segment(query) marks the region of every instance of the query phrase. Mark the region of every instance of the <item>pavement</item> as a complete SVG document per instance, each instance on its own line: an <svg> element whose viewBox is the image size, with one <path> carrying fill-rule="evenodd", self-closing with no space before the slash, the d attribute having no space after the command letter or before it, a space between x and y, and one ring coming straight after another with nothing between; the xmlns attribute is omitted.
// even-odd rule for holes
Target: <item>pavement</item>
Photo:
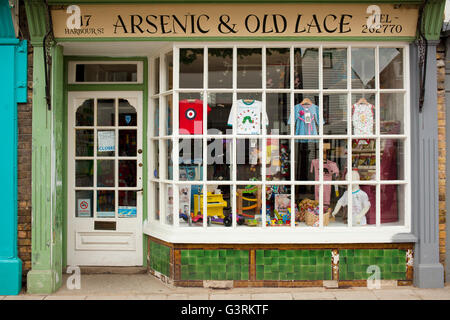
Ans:
<svg viewBox="0 0 450 320"><path fill-rule="evenodd" d="M15 296L0 296L0 300L450 300L450 283L443 288L433 289L422 289L410 286L397 287L391 283L382 283L381 289L369 289L365 287L359 287L340 289L330 289L321 287L295 288L234 288L228 289L194 288L177 287L163 283L152 275L146 274L123 275L115 274L94 274L90 275L81 275L80 289L69 289L67 285L67 274L63 278L63 286L56 292L49 295L41 295L29 294L24 291Z"/></svg>

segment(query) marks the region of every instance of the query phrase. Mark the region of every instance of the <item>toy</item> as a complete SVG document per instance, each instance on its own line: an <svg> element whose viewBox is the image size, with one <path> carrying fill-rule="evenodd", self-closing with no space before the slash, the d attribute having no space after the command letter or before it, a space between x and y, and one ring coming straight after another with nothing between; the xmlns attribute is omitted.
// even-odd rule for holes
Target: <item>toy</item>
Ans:
<svg viewBox="0 0 450 320"><path fill-rule="evenodd" d="M232 218L230 214L226 215L224 213L224 208L227 207L227 202L223 200L223 194L215 194L211 192L207 192L207 224L209 225L212 223L224 224L226 226L232 226ZM199 220L203 220L203 193L194 195L194 213L190 215L189 224L191 225L192 222L198 222ZM243 219L239 217L238 220L238 224L243 224Z"/></svg>
<svg viewBox="0 0 450 320"><path fill-rule="evenodd" d="M261 205L262 207L261 198L261 186L253 186L249 185L242 189L237 189L237 196L236 200L237 204L237 210L239 217L238 224L240 220L245 219L244 217L251 218L249 219L254 219L256 214L261 211ZM255 203L247 206L244 206L244 201ZM251 209L254 213L248 213L243 211L250 211ZM251 199L248 195L254 195L255 197Z"/></svg>

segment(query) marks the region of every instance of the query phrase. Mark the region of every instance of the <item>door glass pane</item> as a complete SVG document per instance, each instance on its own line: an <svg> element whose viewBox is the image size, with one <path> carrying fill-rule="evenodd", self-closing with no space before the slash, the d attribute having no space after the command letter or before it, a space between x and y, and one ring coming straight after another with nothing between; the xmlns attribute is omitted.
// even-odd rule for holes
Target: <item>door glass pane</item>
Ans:
<svg viewBox="0 0 450 320"><path fill-rule="evenodd" d="M94 144L94 130L76 130L76 156L79 157L89 157L93 156Z"/></svg>
<svg viewBox="0 0 450 320"><path fill-rule="evenodd" d="M352 74L352 88L361 89L371 89L375 88L375 50L372 48L352 48L351 52Z"/></svg>
<svg viewBox="0 0 450 320"><path fill-rule="evenodd" d="M137 130L119 130L119 156L136 156L137 152Z"/></svg>
<svg viewBox="0 0 450 320"><path fill-rule="evenodd" d="M266 88L290 88L290 48L267 48L266 53Z"/></svg>
<svg viewBox="0 0 450 320"><path fill-rule="evenodd" d="M323 89L343 89L347 88L347 48L323 48Z"/></svg>
<svg viewBox="0 0 450 320"><path fill-rule="evenodd" d="M109 64L100 63L96 64L76 64L76 82L137 82L137 64Z"/></svg>
<svg viewBox="0 0 450 320"><path fill-rule="evenodd" d="M136 187L136 183L137 165L136 160L120 160L119 163L119 187Z"/></svg>
<svg viewBox="0 0 450 320"><path fill-rule="evenodd" d="M243 48L237 48L237 88L262 88L262 49L257 48L253 49Z"/></svg>
<svg viewBox="0 0 450 320"><path fill-rule="evenodd" d="M203 49L180 49L179 53L180 59L179 88L202 88L203 86Z"/></svg>
<svg viewBox="0 0 450 320"><path fill-rule="evenodd" d="M137 203L136 198L137 192L135 191L119 191L119 198L118 217L121 218L136 218L137 216Z"/></svg>
<svg viewBox="0 0 450 320"><path fill-rule="evenodd" d="M115 216L115 191L111 190L98 190L97 193L97 217L100 218L114 218Z"/></svg>
<svg viewBox="0 0 450 320"><path fill-rule="evenodd" d="M76 160L75 164L76 178L76 187L92 187L93 185L93 172L94 168L93 164L93 160Z"/></svg>
<svg viewBox="0 0 450 320"><path fill-rule="evenodd" d="M77 190L79 191L75 191L76 202L75 204L76 208L75 215L77 217L93 217L93 191L91 190Z"/></svg>
<svg viewBox="0 0 450 320"><path fill-rule="evenodd" d="M97 125L100 126L114 126L115 124L115 100L113 99L98 99L97 104Z"/></svg>
<svg viewBox="0 0 450 320"><path fill-rule="evenodd" d="M403 88L403 48L379 48L379 54L380 86L381 89L398 89Z"/></svg>
<svg viewBox="0 0 450 320"><path fill-rule="evenodd" d="M128 100L124 99L119 99L119 126L137 126L137 116L136 109L130 104Z"/></svg>
<svg viewBox="0 0 450 320"><path fill-rule="evenodd" d="M97 151L97 155L100 156L106 157L107 156L114 156L115 152L115 131L113 130L99 130L97 133L97 144L98 146Z"/></svg>
<svg viewBox="0 0 450 320"><path fill-rule="evenodd" d="M89 99L84 101L82 105L78 107L76 114L76 126L93 126L94 124L94 99Z"/></svg>
<svg viewBox="0 0 450 320"><path fill-rule="evenodd" d="M97 187L113 187L115 186L114 179L115 175L114 168L114 160L97 160Z"/></svg>
<svg viewBox="0 0 450 320"><path fill-rule="evenodd" d="M296 48L294 51L294 89L319 89L319 57L318 59L319 52L317 48Z"/></svg>
<svg viewBox="0 0 450 320"><path fill-rule="evenodd" d="M232 69L233 63L233 49L229 48L208 48L208 88L232 88L232 77L233 73Z"/></svg>

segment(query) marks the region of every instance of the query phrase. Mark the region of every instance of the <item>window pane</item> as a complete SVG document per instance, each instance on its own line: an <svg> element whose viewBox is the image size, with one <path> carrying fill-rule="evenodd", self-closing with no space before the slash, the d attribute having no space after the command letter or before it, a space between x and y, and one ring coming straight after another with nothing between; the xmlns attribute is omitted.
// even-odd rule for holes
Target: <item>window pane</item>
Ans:
<svg viewBox="0 0 450 320"><path fill-rule="evenodd" d="M295 157L294 161L295 173L295 181L315 181L316 179L313 168L313 160L319 159L319 140L300 140L296 139L295 142Z"/></svg>
<svg viewBox="0 0 450 320"><path fill-rule="evenodd" d="M204 117L203 112L203 101L201 93L179 93L179 134L184 135L203 134L203 121ZM211 109L207 105L207 110Z"/></svg>
<svg viewBox="0 0 450 320"><path fill-rule="evenodd" d="M344 174L347 170L347 139L331 139L329 140L324 140L323 145L323 177L324 181L328 181L345 180L345 174ZM315 175L316 180L318 180L319 168L319 160L313 160L311 167L315 166L314 167ZM324 205L329 205L330 204L329 200L330 198L329 194L324 194Z"/></svg>
<svg viewBox="0 0 450 320"><path fill-rule="evenodd" d="M323 190L323 195L325 199L327 193L331 194L330 195L330 204L325 211L324 222L324 226L333 227L347 227L348 223L348 207L342 205L343 200L341 200L341 205L338 208L338 203L343 196L348 190L348 186L344 185L324 185ZM327 219L328 221L328 225L326 225ZM329 213L327 218L327 212Z"/></svg>
<svg viewBox="0 0 450 320"><path fill-rule="evenodd" d="M382 185L380 189L381 189L381 207L380 214L381 224L390 225L405 225L405 199L406 195L405 191L406 189L405 185Z"/></svg>
<svg viewBox="0 0 450 320"><path fill-rule="evenodd" d="M90 100L85 100L82 105L79 106L76 113L76 126L93 126L94 124L94 99L88 99Z"/></svg>
<svg viewBox="0 0 450 320"><path fill-rule="evenodd" d="M124 99L119 99L119 126L137 126L137 113L135 108L130 104L128 100Z"/></svg>
<svg viewBox="0 0 450 320"><path fill-rule="evenodd" d="M233 93L208 93L208 104L210 108L210 112L208 114L208 134L232 134L232 127L227 124L229 116L231 111Z"/></svg>
<svg viewBox="0 0 450 320"><path fill-rule="evenodd" d="M160 136L159 135L159 111L160 113L159 106L159 98L158 98L150 100L152 101L153 120L153 124L154 126L153 135L156 137Z"/></svg>
<svg viewBox="0 0 450 320"><path fill-rule="evenodd" d="M166 80L165 85L165 90L172 90L173 88L173 54L174 53L170 52L165 55L165 68L166 72L165 76Z"/></svg>
<svg viewBox="0 0 450 320"><path fill-rule="evenodd" d="M78 157L93 156L94 144L94 130L76 130L76 156Z"/></svg>
<svg viewBox="0 0 450 320"><path fill-rule="evenodd" d="M152 151L150 154L151 160L152 158L154 168L154 172L150 174L155 178L158 179L159 177L159 141L157 140L152 140Z"/></svg>
<svg viewBox="0 0 450 320"><path fill-rule="evenodd" d="M261 93L239 93L237 96L238 100L233 103L232 109L228 118L228 125L232 126L236 122L236 127L235 134L261 134L261 128L264 123L264 119L262 114L262 110Z"/></svg>
<svg viewBox="0 0 450 320"><path fill-rule="evenodd" d="M375 206L375 200L371 200L371 196L375 197L375 193L376 187L372 185L362 185L359 187L354 185L351 193L348 192L348 189L342 194L337 202L335 207L333 210L332 215L335 213L336 223L343 221L346 225L350 223L348 216L351 214L352 220L352 226L363 226L367 225L367 216L369 215L369 211L372 210L376 211ZM351 196L352 206L349 206L349 193Z"/></svg>
<svg viewBox="0 0 450 320"><path fill-rule="evenodd" d="M136 199L137 193L136 191L119 191L119 198L118 217L121 218L136 218L137 216L137 203Z"/></svg>
<svg viewBox="0 0 450 320"><path fill-rule="evenodd" d="M93 187L93 178L94 174L93 171L94 169L93 164L93 160L76 160L75 163L75 171L76 181L75 186L78 187Z"/></svg>
<svg viewBox="0 0 450 320"><path fill-rule="evenodd" d="M319 89L319 61L318 52L319 52L317 48L295 48L294 53L294 89Z"/></svg>
<svg viewBox="0 0 450 320"><path fill-rule="evenodd" d="M323 48L323 89L343 89L347 88L347 48Z"/></svg>
<svg viewBox="0 0 450 320"><path fill-rule="evenodd" d="M115 185L114 181L115 179L115 174L114 170L115 166L113 160L97 160L97 186L100 187L114 187Z"/></svg>
<svg viewBox="0 0 450 320"><path fill-rule="evenodd" d="M404 134L404 93L380 93L380 134Z"/></svg>
<svg viewBox="0 0 450 320"><path fill-rule="evenodd" d="M375 152L376 140L374 139L352 139L352 167L357 170L357 176L361 180L376 180L376 150Z"/></svg>
<svg viewBox="0 0 450 320"><path fill-rule="evenodd" d="M207 144L207 159L208 163L207 174L207 180L231 180L232 160L232 139L208 139Z"/></svg>
<svg viewBox="0 0 450 320"><path fill-rule="evenodd" d="M97 104L97 125L100 126L114 126L115 124L115 100L113 99L98 99Z"/></svg>
<svg viewBox="0 0 450 320"><path fill-rule="evenodd" d="M291 186L283 185L271 185L266 187L266 226L291 226Z"/></svg>
<svg viewBox="0 0 450 320"><path fill-rule="evenodd" d="M263 197L263 187L260 185L237 185L236 204L236 226L261 226L262 224L261 212Z"/></svg>
<svg viewBox="0 0 450 320"><path fill-rule="evenodd" d="M165 221L164 219L165 224L169 225L173 225L173 189L174 189L172 185L164 184L165 188L164 196L165 200L164 203L166 204L165 207Z"/></svg>
<svg viewBox="0 0 450 320"><path fill-rule="evenodd" d="M319 94L295 94L294 119L294 129L295 135L309 135L314 136L319 134L320 126ZM290 118L288 122L290 125Z"/></svg>
<svg viewBox="0 0 450 320"><path fill-rule="evenodd" d="M198 181L202 180L203 174L203 141L200 139L179 139L179 180L186 181Z"/></svg>
<svg viewBox="0 0 450 320"><path fill-rule="evenodd" d="M372 48L352 48L351 52L352 68L352 88L357 89L371 89L375 88L375 50Z"/></svg>
<svg viewBox="0 0 450 320"><path fill-rule="evenodd" d="M380 180L405 180L405 148L403 140L389 139L381 139L380 171Z"/></svg>
<svg viewBox="0 0 450 320"><path fill-rule="evenodd" d="M403 88L403 48L379 48L379 59L380 81L380 89L398 89Z"/></svg>
<svg viewBox="0 0 450 320"><path fill-rule="evenodd" d="M257 49L237 48L237 88L262 88L262 49Z"/></svg>
<svg viewBox="0 0 450 320"><path fill-rule="evenodd" d="M179 85L180 88L203 88L203 49L180 49L179 52L180 58Z"/></svg>
<svg viewBox="0 0 450 320"><path fill-rule="evenodd" d="M179 185L179 223L180 227L203 227L203 206L202 199L197 195L201 194L202 186L200 185Z"/></svg>
<svg viewBox="0 0 450 320"><path fill-rule="evenodd" d="M282 180L291 180L290 173L291 173L290 166L290 140L284 139L267 139L266 154L266 180L272 181L273 180L277 181Z"/></svg>
<svg viewBox="0 0 450 320"><path fill-rule="evenodd" d="M289 121L291 105L290 100L290 94L286 93L266 93L266 110L268 117L268 125L267 129L269 134L278 135L286 135L290 134L290 130Z"/></svg>
<svg viewBox="0 0 450 320"><path fill-rule="evenodd" d="M165 129L166 135L172 135L173 131L172 132L173 124L173 105L172 101L173 101L172 95L168 95L163 98L165 111L165 116L163 117L168 119L165 122Z"/></svg>
<svg viewBox="0 0 450 320"><path fill-rule="evenodd" d="M114 218L115 216L115 191L105 190L101 190L97 191L97 217L100 218Z"/></svg>
<svg viewBox="0 0 450 320"><path fill-rule="evenodd" d="M93 197L93 191L91 190L76 190L75 193L76 200L75 207L76 208L75 212L75 216L78 217L93 217L93 204L94 206Z"/></svg>
<svg viewBox="0 0 450 320"><path fill-rule="evenodd" d="M338 135L347 134L347 111L348 101L347 94L323 94L323 127L325 135Z"/></svg>
<svg viewBox="0 0 450 320"><path fill-rule="evenodd" d="M166 140L162 142L165 144L166 155L167 163L166 161L167 168L166 166L167 173L165 178L171 180L173 179L173 170L172 151L173 145L171 140Z"/></svg>
<svg viewBox="0 0 450 320"><path fill-rule="evenodd" d="M158 221L159 221L160 217L160 190L159 183L152 183L154 191L153 201L154 205L154 219Z"/></svg>
<svg viewBox="0 0 450 320"><path fill-rule="evenodd" d="M237 172L237 180L261 180L261 158L262 148L260 139L253 138L251 139L236 139L237 146L236 152Z"/></svg>
<svg viewBox="0 0 450 320"><path fill-rule="evenodd" d="M319 214L318 216L319 208L319 202L315 200L315 186L309 185L296 185L295 188L295 202L298 208L295 215L296 219L296 226L301 227L311 226L318 227L319 225Z"/></svg>
<svg viewBox="0 0 450 320"><path fill-rule="evenodd" d="M136 156L137 154L137 130L119 130L119 156Z"/></svg>
<svg viewBox="0 0 450 320"><path fill-rule="evenodd" d="M376 133L375 128L376 111L375 104L375 94L353 94L352 97L352 106L351 110L352 114L352 119L353 135L373 135Z"/></svg>
<svg viewBox="0 0 450 320"><path fill-rule="evenodd" d="M230 227L232 224L232 207L230 199L231 193L231 187L227 185L208 185L207 188L207 226L216 228L219 227ZM199 204L202 209L203 206L203 202L202 204L203 196L200 197L200 203L199 203L198 196L194 196L196 201L194 206L197 208Z"/></svg>
<svg viewBox="0 0 450 320"><path fill-rule="evenodd" d="M155 59L154 68L154 94L158 94L160 91L160 59L159 57Z"/></svg>
<svg viewBox="0 0 450 320"><path fill-rule="evenodd" d="M137 64L102 64L76 64L76 82L137 82Z"/></svg>
<svg viewBox="0 0 450 320"><path fill-rule="evenodd" d="M232 69L233 65L233 49L229 48L208 48L208 88L232 88L232 83L233 79L232 77L233 73Z"/></svg>
<svg viewBox="0 0 450 320"><path fill-rule="evenodd" d="M266 53L266 88L270 89L273 88L290 88L290 48L267 48Z"/></svg>

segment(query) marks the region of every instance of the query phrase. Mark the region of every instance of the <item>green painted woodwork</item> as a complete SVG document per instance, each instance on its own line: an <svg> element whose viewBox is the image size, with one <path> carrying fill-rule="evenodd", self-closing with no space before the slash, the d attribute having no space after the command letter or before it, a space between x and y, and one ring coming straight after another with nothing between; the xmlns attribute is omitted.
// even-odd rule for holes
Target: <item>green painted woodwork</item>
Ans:
<svg viewBox="0 0 450 320"><path fill-rule="evenodd" d="M392 249L341 249L339 252L339 280L366 280L374 273L367 273L367 268L372 265L375 265L379 267L381 271L380 277L384 280L406 280L406 250Z"/></svg>
<svg viewBox="0 0 450 320"><path fill-rule="evenodd" d="M153 241L150 241L150 268L168 277L171 277L170 270L170 247L163 245Z"/></svg>
<svg viewBox="0 0 450 320"><path fill-rule="evenodd" d="M192 249L194 250L181 250L181 280L249 280L249 251L247 250L226 249L210 250Z"/></svg>
<svg viewBox="0 0 450 320"><path fill-rule="evenodd" d="M444 16L445 0L429 0L425 6L422 21L422 29L427 40L439 40L443 22Z"/></svg>
<svg viewBox="0 0 450 320"><path fill-rule="evenodd" d="M332 280L331 255L331 250L256 250L256 280L273 280L277 281L284 280Z"/></svg>
<svg viewBox="0 0 450 320"><path fill-rule="evenodd" d="M24 1L27 19L30 36L30 41L33 46L42 46L42 41L47 31L46 16L46 7L43 0L26 0Z"/></svg>

